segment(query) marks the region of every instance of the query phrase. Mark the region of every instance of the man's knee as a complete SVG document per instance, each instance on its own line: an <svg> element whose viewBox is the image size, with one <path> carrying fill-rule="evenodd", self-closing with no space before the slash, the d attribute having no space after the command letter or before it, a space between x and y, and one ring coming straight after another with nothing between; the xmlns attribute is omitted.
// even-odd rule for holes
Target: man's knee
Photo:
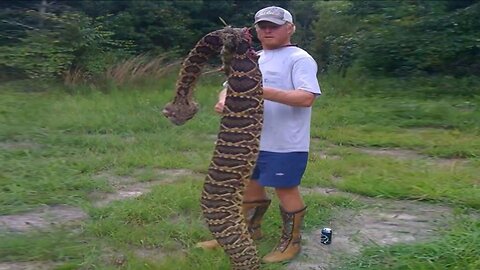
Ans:
<svg viewBox="0 0 480 270"><path fill-rule="evenodd" d="M247 201L258 200L262 200L267 199L267 195L264 187L260 185L257 181L253 180L251 180L247 183L246 188L244 194L244 200Z"/></svg>
<svg viewBox="0 0 480 270"><path fill-rule="evenodd" d="M299 193L299 189L298 186L295 186L291 187L276 187L275 190L279 195L286 194L284 195L293 194L295 195Z"/></svg>

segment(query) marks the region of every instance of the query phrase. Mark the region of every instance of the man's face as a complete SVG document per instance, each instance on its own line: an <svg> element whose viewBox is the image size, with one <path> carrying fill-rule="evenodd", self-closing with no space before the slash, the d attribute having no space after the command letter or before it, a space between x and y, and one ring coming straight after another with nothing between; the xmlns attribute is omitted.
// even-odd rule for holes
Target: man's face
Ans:
<svg viewBox="0 0 480 270"><path fill-rule="evenodd" d="M282 25L278 25L274 23L266 21L261 21L256 24L256 30L258 38L262 44L263 49L275 49L290 43L290 37L293 32L293 25L286 23Z"/></svg>

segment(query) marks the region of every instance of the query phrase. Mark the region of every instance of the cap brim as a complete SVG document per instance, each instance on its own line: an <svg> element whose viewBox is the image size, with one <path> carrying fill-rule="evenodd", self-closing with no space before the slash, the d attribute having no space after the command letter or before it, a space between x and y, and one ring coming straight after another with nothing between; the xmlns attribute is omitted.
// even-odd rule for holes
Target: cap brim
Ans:
<svg viewBox="0 0 480 270"><path fill-rule="evenodd" d="M262 18L258 19L253 23L256 24L262 21L266 21L274 23L278 25L282 25L286 23L286 21L280 19L270 18Z"/></svg>

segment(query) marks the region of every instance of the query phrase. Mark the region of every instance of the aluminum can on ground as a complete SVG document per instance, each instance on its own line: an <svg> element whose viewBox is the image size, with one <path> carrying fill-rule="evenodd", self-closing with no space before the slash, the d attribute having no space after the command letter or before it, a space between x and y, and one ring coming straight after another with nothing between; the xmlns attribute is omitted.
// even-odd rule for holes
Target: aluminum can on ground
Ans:
<svg viewBox="0 0 480 270"><path fill-rule="evenodd" d="M327 245L331 244L332 240L333 232L331 228L323 228L321 231L321 243Z"/></svg>

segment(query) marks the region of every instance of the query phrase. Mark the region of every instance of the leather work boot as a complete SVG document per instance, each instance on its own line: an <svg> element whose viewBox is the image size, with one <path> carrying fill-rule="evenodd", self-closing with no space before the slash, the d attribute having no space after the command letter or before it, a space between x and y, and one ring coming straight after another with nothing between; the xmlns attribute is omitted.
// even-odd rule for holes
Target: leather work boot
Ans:
<svg viewBox="0 0 480 270"><path fill-rule="evenodd" d="M248 230L254 240L260 240L263 236L261 229L261 223L262 219L268 208L272 200L268 199L266 200L247 202L242 203L242 213L244 216L247 223ZM195 244L197 248L201 248L206 250L218 248L221 246L215 239L211 240L205 241Z"/></svg>
<svg viewBox="0 0 480 270"><path fill-rule="evenodd" d="M293 259L297 255L298 255L301 249L301 228L303 225L303 218L306 211L306 207L300 210L293 212L286 212L280 205L280 211L283 223L282 235L279 242L274 250L270 253L265 256L262 260L265 263L272 263L286 261Z"/></svg>

